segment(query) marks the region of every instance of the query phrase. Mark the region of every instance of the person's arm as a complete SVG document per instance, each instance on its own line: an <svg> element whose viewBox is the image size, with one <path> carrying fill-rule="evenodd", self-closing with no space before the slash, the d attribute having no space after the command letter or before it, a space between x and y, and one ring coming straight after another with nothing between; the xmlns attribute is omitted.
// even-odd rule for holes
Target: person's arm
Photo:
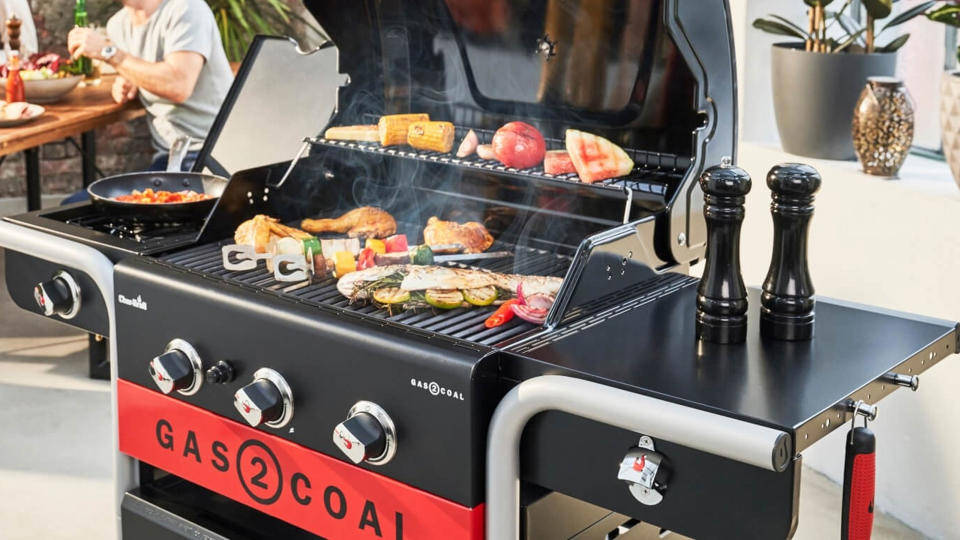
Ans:
<svg viewBox="0 0 960 540"><path fill-rule="evenodd" d="M108 62L132 85L179 104L184 102L192 95L205 61L203 55L189 51L178 51L170 53L161 62L151 62L136 57L119 49ZM68 49L73 57L86 56L90 58L103 60L101 52L104 47L109 44L109 40L96 31L84 28L74 28L68 36Z"/></svg>

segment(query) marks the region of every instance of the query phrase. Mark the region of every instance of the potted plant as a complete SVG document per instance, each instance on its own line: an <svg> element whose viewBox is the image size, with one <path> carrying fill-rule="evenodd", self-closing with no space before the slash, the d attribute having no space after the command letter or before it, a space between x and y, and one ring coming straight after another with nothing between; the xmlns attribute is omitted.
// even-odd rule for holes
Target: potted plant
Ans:
<svg viewBox="0 0 960 540"><path fill-rule="evenodd" d="M956 183L960 186L960 70L944 71L941 81L940 121L941 125L941 136L944 155ZM927 19L956 28L960 28L960 6L953 2L942 2L926 13ZM958 61L960 61L960 48L957 52Z"/></svg>
<svg viewBox="0 0 960 540"><path fill-rule="evenodd" d="M805 28L781 16L773 15L755 20L752 26L766 32L795 38L795 41L775 43L772 50L772 80L776 121L783 149L788 152L809 157L831 159L855 159L851 136L851 124L855 104L869 76L894 76L896 68L896 51L908 41L909 33L887 38L887 31L923 13L937 2L925 2L903 11L879 27L879 22L891 16L893 0L861 0L856 8L852 0L803 0L807 7L807 18ZM858 23L851 15L853 9L863 9ZM832 11L827 9L831 5L836 9Z"/></svg>
<svg viewBox="0 0 960 540"><path fill-rule="evenodd" d="M232 63L241 62L252 39L258 34L295 36L300 35L311 42L320 42L328 40L323 32L290 6L285 0L206 0L214 14L228 58Z"/></svg>

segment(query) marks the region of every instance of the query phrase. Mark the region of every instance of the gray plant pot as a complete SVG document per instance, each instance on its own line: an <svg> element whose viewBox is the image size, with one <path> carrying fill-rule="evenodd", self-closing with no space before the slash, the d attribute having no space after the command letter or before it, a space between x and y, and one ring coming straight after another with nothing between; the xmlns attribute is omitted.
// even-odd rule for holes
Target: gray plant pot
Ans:
<svg viewBox="0 0 960 540"><path fill-rule="evenodd" d="M856 158L851 137L851 125L855 104L869 76L894 76L896 68L896 53L842 53L832 54L808 52L799 45L791 42L772 45L772 73L773 93L776 121L783 149L790 153L813 158L851 160Z"/></svg>

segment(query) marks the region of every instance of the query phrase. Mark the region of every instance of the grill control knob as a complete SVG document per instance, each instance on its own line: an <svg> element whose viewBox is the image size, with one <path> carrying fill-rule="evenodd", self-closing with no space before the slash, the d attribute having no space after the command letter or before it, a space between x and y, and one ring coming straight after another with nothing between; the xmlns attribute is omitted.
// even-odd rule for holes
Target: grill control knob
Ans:
<svg viewBox="0 0 960 540"><path fill-rule="evenodd" d="M47 316L59 315L62 319L71 319L78 313L81 305L80 288L71 275L63 271L55 273L51 280L40 283L34 288L34 298L42 313Z"/></svg>
<svg viewBox="0 0 960 540"><path fill-rule="evenodd" d="M333 440L336 446L353 462L357 464L364 462L375 465L382 465L390 461L396 453L397 441L395 425L392 420L382 408L374 403L366 401L360 401L351 408L345 421L337 425L333 432Z"/></svg>
<svg viewBox="0 0 960 540"><path fill-rule="evenodd" d="M234 398L234 405L244 419L251 425L255 427L265 423L268 427L280 428L287 424L293 416L293 401L291 389L283 377L274 370L267 368L261 368L254 373L253 381L236 392Z"/></svg>
<svg viewBox="0 0 960 540"><path fill-rule="evenodd" d="M154 358L149 364L149 371L151 378L164 394L170 394L175 391L185 395L193 395L199 390L203 382L202 367L202 362L196 350L188 343L179 339L174 339L167 346L164 353Z"/></svg>

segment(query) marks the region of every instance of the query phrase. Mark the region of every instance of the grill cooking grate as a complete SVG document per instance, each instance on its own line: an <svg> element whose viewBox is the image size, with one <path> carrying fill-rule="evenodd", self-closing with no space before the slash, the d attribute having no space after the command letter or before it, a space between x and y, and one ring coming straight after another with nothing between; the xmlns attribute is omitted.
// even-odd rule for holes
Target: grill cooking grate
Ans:
<svg viewBox="0 0 960 540"><path fill-rule="evenodd" d="M403 312L391 315L388 311L369 304L352 304L336 290L337 279L330 278L315 282L288 283L275 281L272 273L267 271L261 263L255 271L231 272L223 269L221 248L227 241L195 247L161 257L163 261L205 276L273 292L308 304L330 306L397 323L421 330L475 343L490 346L518 336L538 327L515 318L501 327L489 329L484 326L484 321L496 308L461 308L445 311L424 310ZM509 250L515 253L515 258L508 258L476 261L477 264L447 263L448 267L481 268L497 272L536 275L563 276L569 264L567 257L542 250L515 246L497 241L489 251Z"/></svg>
<svg viewBox="0 0 960 540"><path fill-rule="evenodd" d="M575 173L560 175L547 174L541 166L522 170L506 166L497 161L480 159L476 154L462 158L456 157L454 152L444 153L414 149L407 146L382 147L378 143L331 140L323 138L313 138L307 140L314 145L344 148L430 162L444 163L471 168L516 174L537 180L581 185L593 189L614 191L620 193L628 190L665 196L671 186L679 183L689 165L689 159L670 154L631 149L625 149L637 166L628 176L606 180L592 184L581 183ZM495 131L473 128L482 144L490 144ZM564 148L564 142L556 139L545 139L548 150ZM471 128L456 127L455 148Z"/></svg>

